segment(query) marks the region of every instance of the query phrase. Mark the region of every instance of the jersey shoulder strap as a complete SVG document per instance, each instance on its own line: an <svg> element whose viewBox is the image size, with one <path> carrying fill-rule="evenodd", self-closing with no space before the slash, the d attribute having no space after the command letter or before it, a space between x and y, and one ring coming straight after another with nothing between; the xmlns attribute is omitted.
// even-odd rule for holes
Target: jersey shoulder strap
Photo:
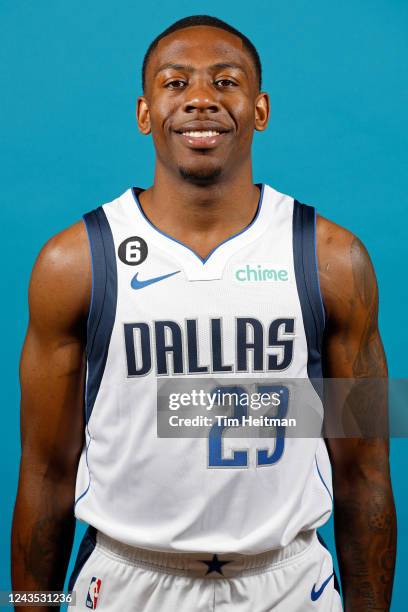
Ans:
<svg viewBox="0 0 408 612"><path fill-rule="evenodd" d="M87 366L87 377L85 402L86 422L89 420L106 364L111 335L115 319L117 299L117 272L114 242L110 226L102 206L101 206L83 215L88 237L92 263L92 292L87 324L87 339L86 344Z"/></svg>
<svg viewBox="0 0 408 612"><path fill-rule="evenodd" d="M323 336L325 324L325 312L320 287L317 261L316 238L316 208L294 200L293 217L293 248L295 275L299 298L301 306L308 348L308 364L307 368L309 378L322 378L321 356Z"/></svg>

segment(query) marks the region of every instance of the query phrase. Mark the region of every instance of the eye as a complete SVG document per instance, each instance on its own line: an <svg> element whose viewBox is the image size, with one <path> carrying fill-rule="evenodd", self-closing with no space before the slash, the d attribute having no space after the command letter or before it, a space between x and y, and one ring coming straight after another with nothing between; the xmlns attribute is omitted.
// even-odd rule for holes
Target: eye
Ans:
<svg viewBox="0 0 408 612"><path fill-rule="evenodd" d="M236 85L238 84L230 79L224 78L216 81L216 85L221 87L225 87L238 86Z"/></svg>
<svg viewBox="0 0 408 612"><path fill-rule="evenodd" d="M174 79L170 81L165 85L166 88L175 89L182 89L186 84L186 82L180 79Z"/></svg>

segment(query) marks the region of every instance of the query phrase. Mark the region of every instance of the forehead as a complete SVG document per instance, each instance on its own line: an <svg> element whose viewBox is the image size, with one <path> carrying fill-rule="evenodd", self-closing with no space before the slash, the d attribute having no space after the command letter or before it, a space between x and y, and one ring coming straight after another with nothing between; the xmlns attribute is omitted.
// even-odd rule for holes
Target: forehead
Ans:
<svg viewBox="0 0 408 612"><path fill-rule="evenodd" d="M241 65L244 70L249 72L253 70L250 56L241 39L237 36L222 29L209 26L194 26L174 32L160 40L150 59L148 70L152 76L161 65L167 62L200 66L219 62L232 61Z"/></svg>

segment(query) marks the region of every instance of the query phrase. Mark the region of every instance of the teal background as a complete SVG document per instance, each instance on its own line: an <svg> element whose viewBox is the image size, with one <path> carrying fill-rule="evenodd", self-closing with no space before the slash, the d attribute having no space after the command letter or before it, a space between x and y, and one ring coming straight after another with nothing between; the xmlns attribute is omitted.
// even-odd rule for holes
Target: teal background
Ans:
<svg viewBox="0 0 408 612"><path fill-rule="evenodd" d="M407 202L405 198L408 90L408 3L399 0L290 1L260 0L256 3L234 2L160 1L150 5L127 1L0 0L0 68L1 76L0 151L3 283L1 336L3 385L2 426L0 565L0 590L9 588L9 539L19 460L19 409L18 362L27 322L27 290L31 268L41 246L52 235L74 222L86 211L120 194L130 185L148 186L152 179L154 158L151 140L138 134L134 116L135 100L140 91L140 69L144 51L154 36L181 16L203 12L225 19L250 37L260 52L264 69L264 87L271 95L272 113L268 132L254 136L254 180L268 182L278 189L316 206L324 215L355 232L367 246L376 268L380 289L380 324L392 376L407 376L405 351L408 341L406 321L407 294L406 269ZM393 611L405 609L408 495L405 461L407 441L399 440L392 443L392 473L399 520L399 545ZM333 552L332 523L322 530ZM84 528L78 527L73 556Z"/></svg>

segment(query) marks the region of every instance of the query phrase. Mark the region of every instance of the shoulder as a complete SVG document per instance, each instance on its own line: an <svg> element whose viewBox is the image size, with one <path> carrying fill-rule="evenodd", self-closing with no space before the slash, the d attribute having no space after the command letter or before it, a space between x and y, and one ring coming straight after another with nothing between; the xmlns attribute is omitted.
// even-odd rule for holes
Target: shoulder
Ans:
<svg viewBox="0 0 408 612"><path fill-rule="evenodd" d="M44 245L41 250L36 261L36 266L45 267L53 266L62 267L68 269L78 258L82 259L88 249L88 243L86 230L84 222L80 220L67 228L51 237Z"/></svg>
<svg viewBox="0 0 408 612"><path fill-rule="evenodd" d="M89 307L92 283L92 265L85 223L81 220L50 238L42 248L35 262L31 276L29 292L30 317L40 325L65 324L69 325L82 318L86 317Z"/></svg>
<svg viewBox="0 0 408 612"><path fill-rule="evenodd" d="M377 286L374 269L368 251L360 239L353 233L347 229L323 217L318 214L316 226L316 238L319 276L322 295L329 317L342 313L346 316L359 305L363 308L371 303L377 292Z"/></svg>

